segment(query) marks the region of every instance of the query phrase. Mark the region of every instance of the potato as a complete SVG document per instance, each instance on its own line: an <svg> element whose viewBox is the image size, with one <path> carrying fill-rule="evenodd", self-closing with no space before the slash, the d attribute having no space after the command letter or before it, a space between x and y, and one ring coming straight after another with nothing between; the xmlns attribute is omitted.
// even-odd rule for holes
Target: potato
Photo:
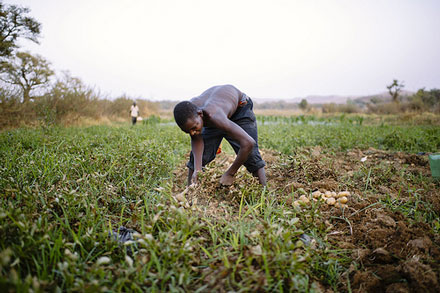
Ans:
<svg viewBox="0 0 440 293"><path fill-rule="evenodd" d="M329 191L325 191L324 196L328 198L331 197L332 193Z"/></svg>
<svg viewBox="0 0 440 293"><path fill-rule="evenodd" d="M340 208L346 208L348 205L338 202L336 202L335 205L335 207Z"/></svg>
<svg viewBox="0 0 440 293"><path fill-rule="evenodd" d="M331 197L329 197L328 199L327 197L326 203L329 205L334 205L336 202L335 198Z"/></svg>
<svg viewBox="0 0 440 293"><path fill-rule="evenodd" d="M299 207L300 205L300 201L298 200L296 200L292 203L294 207Z"/></svg>
<svg viewBox="0 0 440 293"><path fill-rule="evenodd" d="M337 194L337 193L333 191L332 193L331 191L331 197L332 197L336 198Z"/></svg>
<svg viewBox="0 0 440 293"><path fill-rule="evenodd" d="M313 198L320 198L322 194L319 190L316 191L312 193Z"/></svg>
<svg viewBox="0 0 440 293"><path fill-rule="evenodd" d="M339 202L342 204L344 204L348 202L348 198L344 196L343 197L339 197L338 199L338 203Z"/></svg>
<svg viewBox="0 0 440 293"><path fill-rule="evenodd" d="M341 191L343 192L339 192L337 196L338 198L342 197L345 197L350 196L350 192L348 191Z"/></svg>
<svg viewBox="0 0 440 293"><path fill-rule="evenodd" d="M310 201L308 197L304 195L301 195L299 198L299 200L305 203L309 203Z"/></svg>

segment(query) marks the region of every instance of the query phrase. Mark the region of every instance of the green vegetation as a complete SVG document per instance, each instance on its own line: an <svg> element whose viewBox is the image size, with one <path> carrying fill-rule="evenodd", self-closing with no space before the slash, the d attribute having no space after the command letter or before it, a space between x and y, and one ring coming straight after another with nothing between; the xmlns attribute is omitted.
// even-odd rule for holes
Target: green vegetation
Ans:
<svg viewBox="0 0 440 293"><path fill-rule="evenodd" d="M399 150L412 153L423 152L435 152L440 149L440 128L436 126L392 126L388 125L372 126L364 126L354 123L329 124L313 125L307 124L299 126L279 125L266 125L260 126L259 130L261 134L260 143L265 147L280 151L286 154L293 154L297 148L303 146L321 146L325 148L340 150L345 150L353 148L357 148L366 149L371 147L388 150Z"/></svg>
<svg viewBox="0 0 440 293"><path fill-rule="evenodd" d="M307 209L300 211L288 202L301 191L272 188L263 189L246 173L236 182L231 205L224 207L235 219L202 215L193 209L183 209L172 198L177 183L173 169L184 168L182 163L190 148L188 137L176 127L154 117L137 126L98 126L83 128L54 127L5 131L0 134L0 272L0 289L22 291L53 291L59 289L69 291L217 291L221 290L250 291L286 291L315 292L320 285L337 290L347 290L345 273L351 264L358 265L344 249L337 248L328 239L329 228L324 224L326 217L320 212L321 202L314 203ZM268 168L286 168L290 163L305 176L312 175L307 156L300 151L316 145L331 153L357 148L366 149L370 147L411 152L433 152L440 148L440 129L428 126L365 126L360 119L346 124L338 117L339 123L314 125L293 123L260 125L260 147L281 152L279 165ZM388 197L378 203L400 211L412 221L422 221L438 232L438 213L423 198L424 191L413 190L414 199L409 201ZM360 185L367 191L375 192L381 178L385 182L396 175L407 181L407 176L385 164L372 169L362 169L352 177L363 184L346 179L345 186ZM108 233L123 225L138 231L133 244L119 245ZM314 243L306 245L299 238L305 232L312 237ZM431 178L420 178L414 175L411 182L421 181L426 185L432 184ZM350 223L344 214L334 219ZM211 196L218 197L225 193L217 189ZM211 178L205 178L201 185L206 186Z"/></svg>

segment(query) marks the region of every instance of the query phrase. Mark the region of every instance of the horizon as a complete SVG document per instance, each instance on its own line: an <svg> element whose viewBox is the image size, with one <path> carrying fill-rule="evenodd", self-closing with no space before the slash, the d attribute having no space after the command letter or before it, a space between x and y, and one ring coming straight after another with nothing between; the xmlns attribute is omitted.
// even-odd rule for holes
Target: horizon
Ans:
<svg viewBox="0 0 440 293"><path fill-rule="evenodd" d="M388 91L383 91L378 93L369 95L321 95L309 95L302 97L298 97L285 99L267 98L262 97L252 98L254 102L259 103L277 102L294 103L300 103L304 99L310 104L325 104L326 102L319 100L321 99L328 98L333 99L327 103L339 103L343 104L350 100L354 100L367 98L378 97L384 99L386 95L386 98L392 98ZM136 99L143 100L151 102L178 102L183 100L161 99L151 100L147 98L142 98L143 97ZM407 97L416 93L415 91L409 91L404 89L400 92L400 96Z"/></svg>

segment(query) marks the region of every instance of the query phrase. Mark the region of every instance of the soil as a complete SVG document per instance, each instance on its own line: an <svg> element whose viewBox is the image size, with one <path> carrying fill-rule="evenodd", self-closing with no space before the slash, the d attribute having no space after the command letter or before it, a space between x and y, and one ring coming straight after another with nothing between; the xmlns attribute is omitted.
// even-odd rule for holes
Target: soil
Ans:
<svg viewBox="0 0 440 293"><path fill-rule="evenodd" d="M348 206L344 209L323 204L321 210L331 230L328 234L328 240L334 248L343 250L352 260L343 277L339 291L368 292L440 292L440 236L427 224L422 221L417 214L431 214L436 218L440 213L440 186L438 182L416 179L431 176L427 156L395 152L384 151L371 148L367 150L353 150L337 153L326 153L319 147L299 150L294 156L286 156L270 150L262 150L262 155L267 164L266 170L269 190L276 191L279 197L300 197L297 191L301 188L308 194L314 191L350 191ZM187 170L183 163L176 171L176 180L173 187L174 194L182 193L189 201L189 208L205 217L216 219L231 220L237 217L240 198L240 191L243 186L258 186L258 181L241 168L233 186L227 188L219 186L218 182L222 173L234 160L234 156L222 153L206 168L200 181L201 187L196 190L185 189L186 174ZM404 213L401 207L408 203L408 211ZM417 203L417 211L412 207Z"/></svg>

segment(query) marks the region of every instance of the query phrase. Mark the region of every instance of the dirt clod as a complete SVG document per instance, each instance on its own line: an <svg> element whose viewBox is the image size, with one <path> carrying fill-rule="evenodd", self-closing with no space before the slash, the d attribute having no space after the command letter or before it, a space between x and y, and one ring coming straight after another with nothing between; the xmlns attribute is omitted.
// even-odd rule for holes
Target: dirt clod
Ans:
<svg viewBox="0 0 440 293"><path fill-rule="evenodd" d="M383 214L378 214L377 219L376 219L379 224L383 226L392 227L392 228L396 227L396 223L393 218L387 215Z"/></svg>
<svg viewBox="0 0 440 293"><path fill-rule="evenodd" d="M410 287L415 292L440 292L440 289L437 275L430 266L422 263L416 258L414 258L404 262L401 266L401 270L404 276L408 279Z"/></svg>

